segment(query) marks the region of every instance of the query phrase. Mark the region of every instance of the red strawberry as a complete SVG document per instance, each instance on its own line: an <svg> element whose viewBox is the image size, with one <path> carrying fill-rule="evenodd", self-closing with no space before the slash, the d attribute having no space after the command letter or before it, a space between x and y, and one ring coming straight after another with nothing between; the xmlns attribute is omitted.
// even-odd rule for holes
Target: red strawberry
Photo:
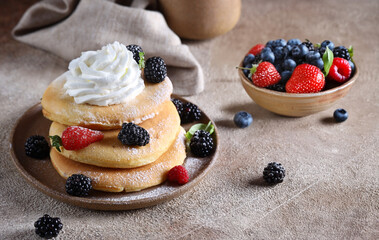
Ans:
<svg viewBox="0 0 379 240"><path fill-rule="evenodd" d="M328 74L327 79L334 80L341 83L347 81L349 78L352 72L351 67L349 63L346 59L340 58L335 58L334 57L333 62Z"/></svg>
<svg viewBox="0 0 379 240"><path fill-rule="evenodd" d="M315 66L308 64L302 64L297 66L294 71L291 77L286 84L285 89L286 87L286 92L293 93L314 93L318 92L322 90L325 84L325 79L323 74L319 68Z"/></svg>
<svg viewBox="0 0 379 240"><path fill-rule="evenodd" d="M255 73L253 70L252 80L254 85L255 85L259 87L265 87L278 83L281 79L281 77L274 65L269 62L261 62L256 68Z"/></svg>
<svg viewBox="0 0 379 240"><path fill-rule="evenodd" d="M188 182L189 180L188 172L187 171L183 166L179 165L174 167L168 172L168 173L167 177L170 182L176 182L181 185L182 185Z"/></svg>
<svg viewBox="0 0 379 240"><path fill-rule="evenodd" d="M254 46L249 50L248 54L253 54L255 56L261 53L262 49L265 48L265 45L261 44L258 44Z"/></svg>
<svg viewBox="0 0 379 240"><path fill-rule="evenodd" d="M54 143L54 137L57 141L61 141L61 145L67 150L77 150L82 149L93 143L101 140L104 138L104 134L101 132L78 126L70 126L63 131L61 139L56 137L58 137L59 136L50 137L53 139L53 143L52 145L57 148L58 151L60 144L58 143Z"/></svg>

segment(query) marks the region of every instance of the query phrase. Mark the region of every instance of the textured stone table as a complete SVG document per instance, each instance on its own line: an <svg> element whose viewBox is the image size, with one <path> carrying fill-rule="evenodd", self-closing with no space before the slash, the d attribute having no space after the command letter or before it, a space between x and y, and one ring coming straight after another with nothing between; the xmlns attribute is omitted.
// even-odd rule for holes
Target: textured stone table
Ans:
<svg viewBox="0 0 379 240"><path fill-rule="evenodd" d="M245 0L240 21L231 32L207 41L186 41L203 66L206 78L206 88L203 93L188 98L205 110L218 126L221 139L221 150L218 161L213 169L200 184L180 197L157 206L139 210L115 212L92 211L75 207L57 201L32 188L19 174L11 161L8 138L16 119L28 108L38 102L48 84L67 68L67 62L47 53L15 41L10 36L10 31L17 22L23 11L35 1L0 1L0 107L0 130L1 134L0 177L0 239L38 239L33 232L33 222L45 213L60 217L65 225L58 239L379 239L378 153L379 141L379 96L378 92L379 60L378 44L379 40L379 0L319 1L283 1ZM319 42L331 38L336 44L353 45L355 50L355 59L361 70L358 80L350 93L331 109L311 116L300 118L287 118L270 113L252 102L241 86L235 69L244 53L255 43L264 43L270 39L295 37ZM287 177L283 183L273 187L265 186L261 177L264 166L271 161L279 161L286 167ZM233 114L242 110L250 112L254 118L253 124L247 129L237 129L232 122ZM345 123L337 124L329 120L335 108L344 107L349 113L349 119Z"/></svg>

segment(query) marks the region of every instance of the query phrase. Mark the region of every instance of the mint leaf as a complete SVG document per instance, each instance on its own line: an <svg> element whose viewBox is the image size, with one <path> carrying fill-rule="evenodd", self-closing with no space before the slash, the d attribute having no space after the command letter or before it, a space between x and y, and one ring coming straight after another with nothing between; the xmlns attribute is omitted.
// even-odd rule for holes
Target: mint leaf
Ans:
<svg viewBox="0 0 379 240"><path fill-rule="evenodd" d="M50 136L48 137L52 139L52 147L55 147L59 153L60 151L61 153L60 147L63 146L62 143L61 137L57 135L53 135L55 136Z"/></svg>
<svg viewBox="0 0 379 240"><path fill-rule="evenodd" d="M331 65L332 67L333 60L334 58L333 53L327 46L325 52L326 53L324 53L322 58L324 63L324 72L325 76L327 76L329 72Z"/></svg>
<svg viewBox="0 0 379 240"><path fill-rule="evenodd" d="M204 124L202 123L196 124L191 127L186 134L186 138L190 141L195 132L199 130L203 130L209 132L211 135L214 131L214 126L210 120L208 124Z"/></svg>
<svg viewBox="0 0 379 240"><path fill-rule="evenodd" d="M350 55L350 57L353 57L354 53L353 55L353 46L349 46L348 51Z"/></svg>
<svg viewBox="0 0 379 240"><path fill-rule="evenodd" d="M322 44L318 43L314 45L314 47L319 48L322 46L320 45Z"/></svg>
<svg viewBox="0 0 379 240"><path fill-rule="evenodd" d="M139 64L138 62L139 66L140 69L145 68L145 65L144 52L139 52L139 56L140 60L139 58Z"/></svg>

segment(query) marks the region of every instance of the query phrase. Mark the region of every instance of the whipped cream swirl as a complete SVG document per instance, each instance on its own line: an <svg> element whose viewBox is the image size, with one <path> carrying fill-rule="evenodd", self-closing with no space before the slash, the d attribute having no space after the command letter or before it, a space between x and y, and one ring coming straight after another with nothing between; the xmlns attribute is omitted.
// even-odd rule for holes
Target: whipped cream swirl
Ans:
<svg viewBox="0 0 379 240"><path fill-rule="evenodd" d="M73 97L77 104L82 104L87 103L92 105L105 106L122 103L132 99L142 92L145 86L141 74L141 70L136 62L133 58L133 53L126 48L126 46L116 41L112 44L105 45L101 50L82 52L80 57L71 61L69 65L69 70L66 74L67 81L64 85L67 94Z"/></svg>

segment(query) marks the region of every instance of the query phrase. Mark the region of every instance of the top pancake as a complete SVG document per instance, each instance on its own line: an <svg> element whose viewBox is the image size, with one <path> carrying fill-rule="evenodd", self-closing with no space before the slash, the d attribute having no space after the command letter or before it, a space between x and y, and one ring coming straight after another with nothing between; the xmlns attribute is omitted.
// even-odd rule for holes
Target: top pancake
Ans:
<svg viewBox="0 0 379 240"><path fill-rule="evenodd" d="M66 94L64 87L66 80L65 74L62 74L49 85L44 94L41 102L44 116L52 121L71 126L76 125L98 130L119 129L124 122L133 122L137 124L153 117L158 113L162 111L163 103L169 100L173 87L171 82L168 76L162 83L152 84L145 81L145 87L143 91L133 99L124 103L107 106L99 106L87 104L79 104L75 103L74 98Z"/></svg>

